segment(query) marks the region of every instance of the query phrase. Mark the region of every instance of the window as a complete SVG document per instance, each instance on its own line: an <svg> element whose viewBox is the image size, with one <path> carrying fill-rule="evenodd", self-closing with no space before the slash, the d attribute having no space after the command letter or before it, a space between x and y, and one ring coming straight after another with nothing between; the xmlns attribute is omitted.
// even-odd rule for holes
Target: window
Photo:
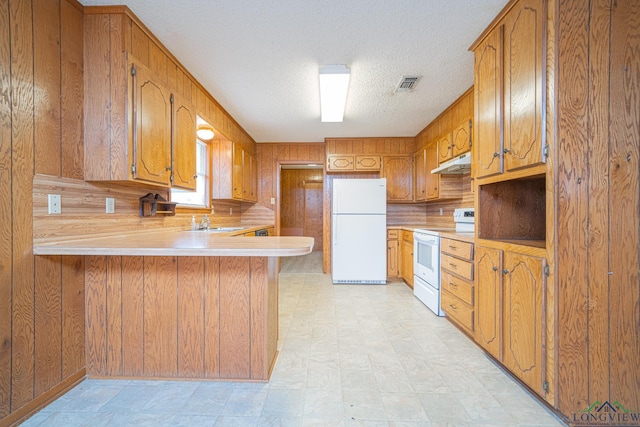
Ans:
<svg viewBox="0 0 640 427"><path fill-rule="evenodd" d="M180 205L188 207L205 208L209 208L209 158L209 145L199 140L196 145L196 171L197 175L196 184L196 191L176 189L171 189L171 201L176 202Z"/></svg>

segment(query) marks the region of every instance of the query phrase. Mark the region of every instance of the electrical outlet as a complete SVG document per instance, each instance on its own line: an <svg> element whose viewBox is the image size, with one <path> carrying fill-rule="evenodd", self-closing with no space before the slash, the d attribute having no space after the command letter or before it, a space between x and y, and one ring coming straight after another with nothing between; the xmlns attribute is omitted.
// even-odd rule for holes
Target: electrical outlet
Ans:
<svg viewBox="0 0 640 427"><path fill-rule="evenodd" d="M233 215L233 208L229 208L229 215Z"/></svg>
<svg viewBox="0 0 640 427"><path fill-rule="evenodd" d="M61 196L56 194L48 194L48 213L51 214L60 214L61 212Z"/></svg>
<svg viewBox="0 0 640 427"><path fill-rule="evenodd" d="M106 200L106 213L115 213L115 199L111 197L107 197Z"/></svg>
<svg viewBox="0 0 640 427"><path fill-rule="evenodd" d="M443 208L440 208L440 213L439 211L441 217L443 214Z"/></svg>
<svg viewBox="0 0 640 427"><path fill-rule="evenodd" d="M270 198L270 202L272 206L273 205L275 204L275 198L271 197L273 198Z"/></svg>

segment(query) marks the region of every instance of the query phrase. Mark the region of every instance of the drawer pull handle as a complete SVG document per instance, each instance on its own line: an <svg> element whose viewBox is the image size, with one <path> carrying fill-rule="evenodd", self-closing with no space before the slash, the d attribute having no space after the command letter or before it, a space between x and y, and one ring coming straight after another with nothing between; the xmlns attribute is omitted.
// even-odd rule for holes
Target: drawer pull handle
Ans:
<svg viewBox="0 0 640 427"><path fill-rule="evenodd" d="M449 282L449 285L452 287L457 287L457 284L453 282Z"/></svg>
<svg viewBox="0 0 640 427"><path fill-rule="evenodd" d="M449 304L449 307L454 310L457 310L457 307L453 304Z"/></svg>
<svg viewBox="0 0 640 427"><path fill-rule="evenodd" d="M456 250L457 248L458 247L454 246L449 245L449 248L453 250Z"/></svg>
<svg viewBox="0 0 640 427"><path fill-rule="evenodd" d="M457 266L454 264L449 263L450 268L451 268L455 270L457 270Z"/></svg>

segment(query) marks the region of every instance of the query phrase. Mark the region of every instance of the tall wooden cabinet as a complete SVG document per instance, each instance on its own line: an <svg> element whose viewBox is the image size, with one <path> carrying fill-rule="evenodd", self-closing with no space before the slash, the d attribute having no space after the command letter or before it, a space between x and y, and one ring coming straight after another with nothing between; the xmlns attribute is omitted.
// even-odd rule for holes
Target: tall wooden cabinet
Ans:
<svg viewBox="0 0 640 427"><path fill-rule="evenodd" d="M552 331L553 313L547 310L548 303L553 301L546 284L553 268L553 244L546 231L552 228L552 208L547 196L553 192L553 173L545 162L548 153L544 115L547 110L545 94L547 75L553 69L546 68L542 57L547 41L546 25L547 17L546 0L512 0L505 8L500 16L472 47L475 59L473 162L476 216L476 278L477 303L475 314L475 341L538 395L552 403L556 392L552 383L555 371L545 369L554 362L554 353L546 350L553 345Z"/></svg>

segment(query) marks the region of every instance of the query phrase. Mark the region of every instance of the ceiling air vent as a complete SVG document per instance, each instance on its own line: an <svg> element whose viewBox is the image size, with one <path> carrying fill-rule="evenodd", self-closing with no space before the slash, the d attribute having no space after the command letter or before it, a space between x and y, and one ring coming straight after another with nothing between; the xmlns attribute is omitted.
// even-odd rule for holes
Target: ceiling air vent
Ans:
<svg viewBox="0 0 640 427"><path fill-rule="evenodd" d="M407 92L412 90L416 84L419 78L419 76L403 76L401 80L397 86L395 90L395 92Z"/></svg>

